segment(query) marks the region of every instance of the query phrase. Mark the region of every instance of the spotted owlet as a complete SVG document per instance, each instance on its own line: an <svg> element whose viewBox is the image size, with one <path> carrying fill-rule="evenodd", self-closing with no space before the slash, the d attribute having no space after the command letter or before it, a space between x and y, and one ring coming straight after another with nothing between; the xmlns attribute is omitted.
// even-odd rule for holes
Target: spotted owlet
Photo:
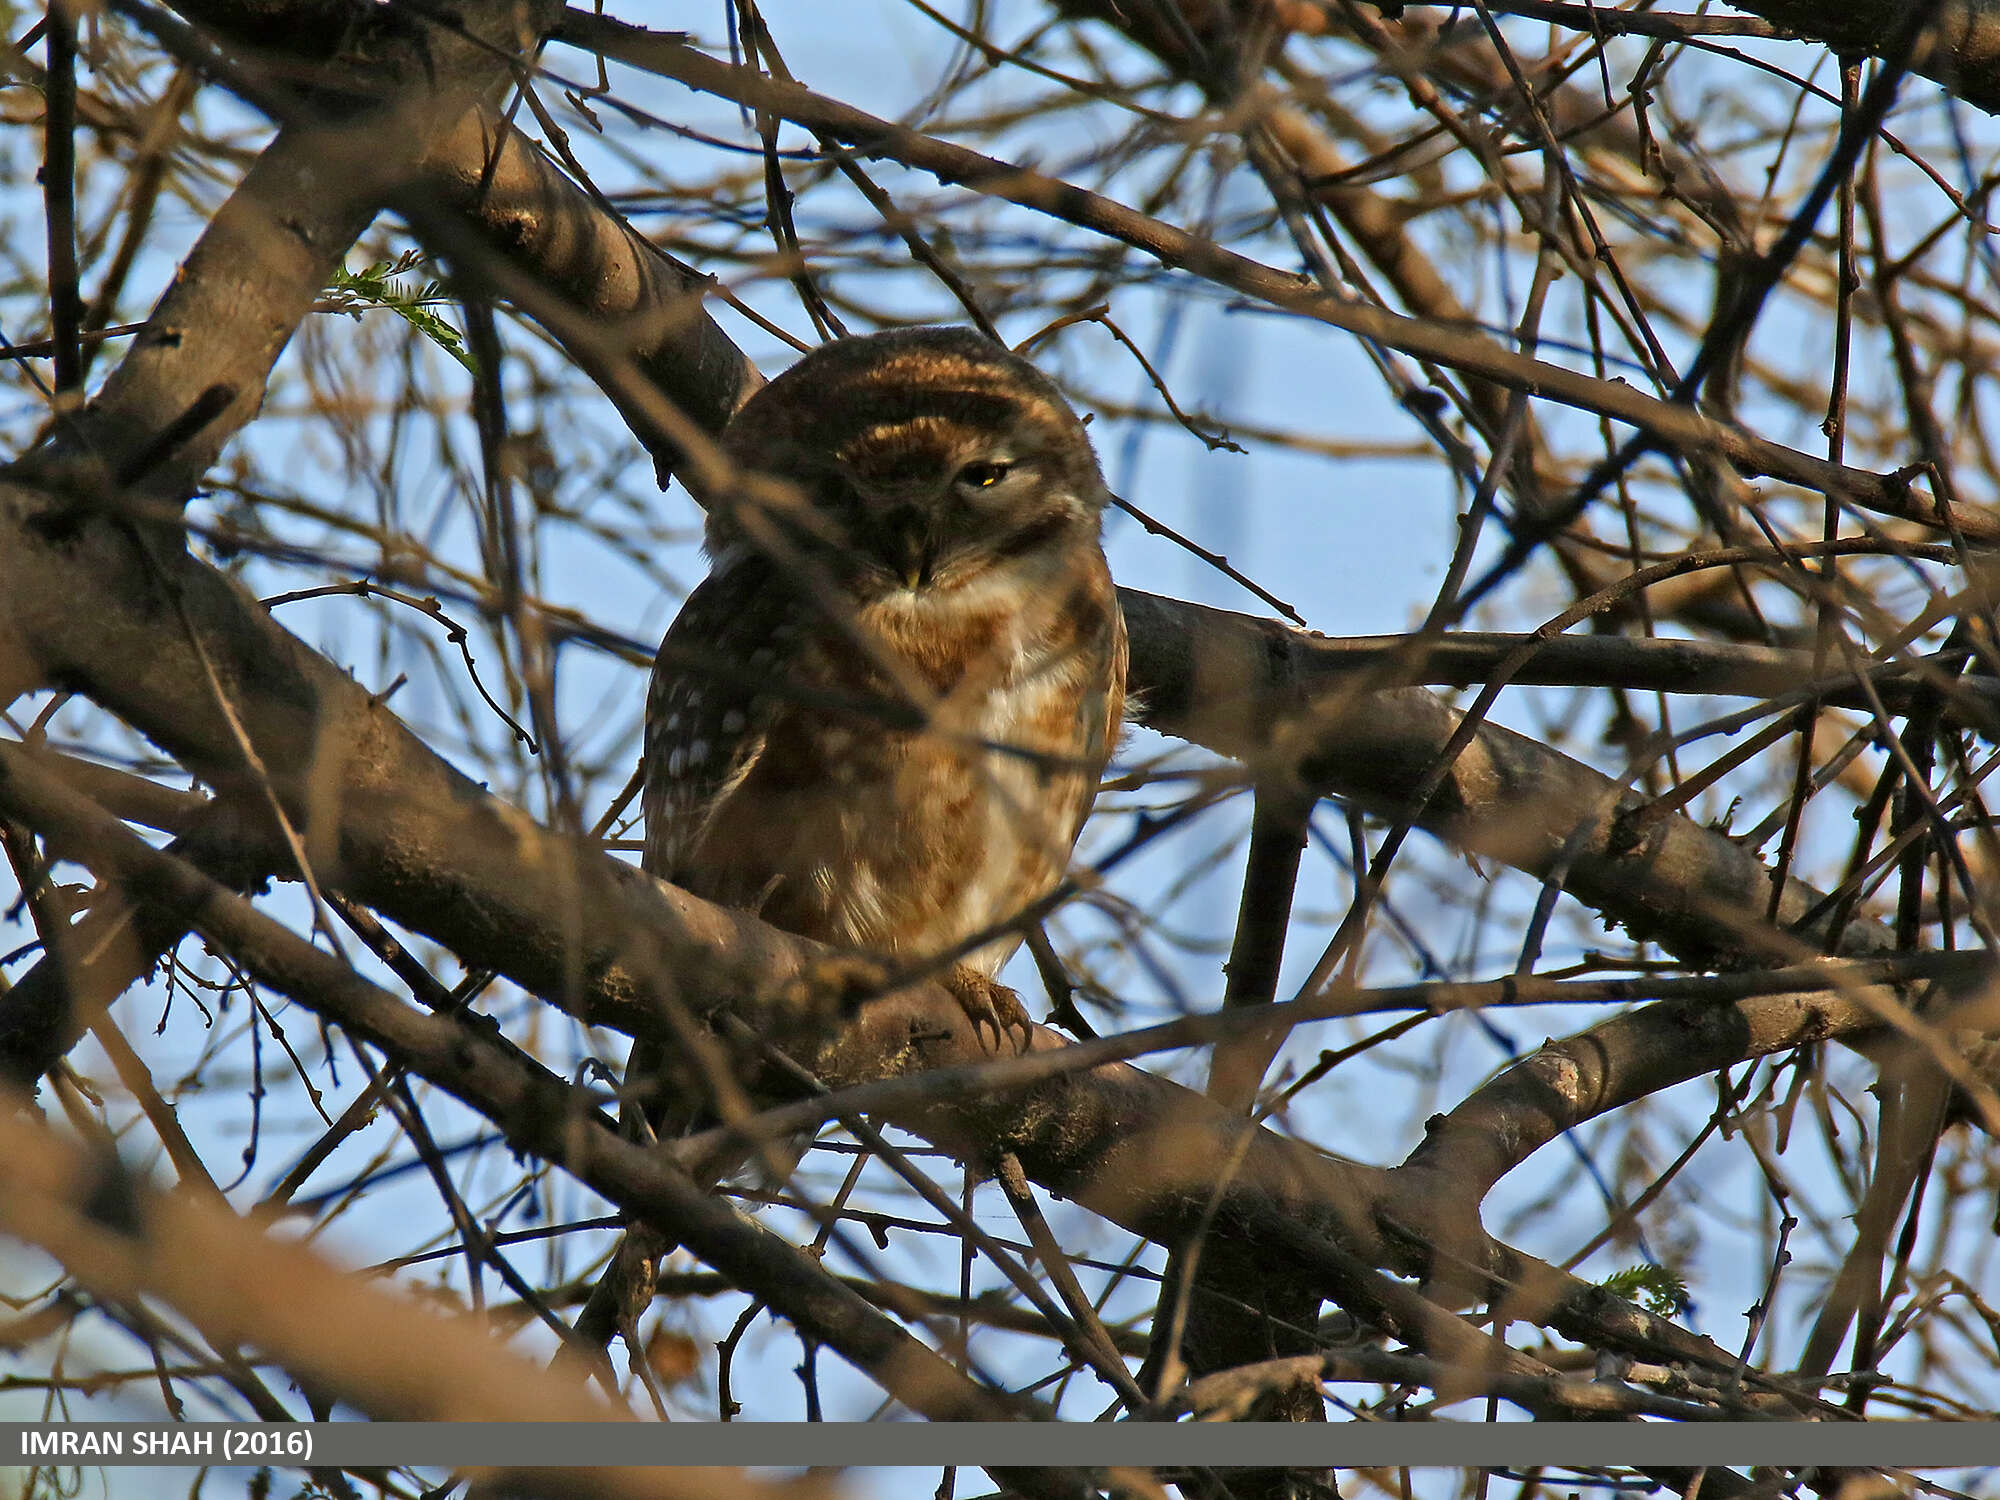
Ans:
<svg viewBox="0 0 2000 1500"><path fill-rule="evenodd" d="M756 912L778 927L905 969L988 931L996 933L938 975L977 1024L1021 1026L1019 1002L993 978L1022 937L1003 926L1060 883L1121 724L1127 656L1124 625L1099 538L1106 491L1085 430L1055 386L1031 365L968 329L922 328L840 340L812 352L746 402L721 439L736 466L787 482L775 498L715 504L706 523L711 568L668 631L653 672L644 733L645 868L703 897Z"/></svg>

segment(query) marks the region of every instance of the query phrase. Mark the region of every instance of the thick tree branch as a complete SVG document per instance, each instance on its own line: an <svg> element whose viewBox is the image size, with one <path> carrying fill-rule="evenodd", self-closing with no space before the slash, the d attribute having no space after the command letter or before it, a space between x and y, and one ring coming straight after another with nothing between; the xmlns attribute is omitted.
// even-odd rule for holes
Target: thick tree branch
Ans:
<svg viewBox="0 0 2000 1500"><path fill-rule="evenodd" d="M710 428L719 426L763 380L701 305L708 280L658 250L570 180L518 130L488 108L465 112L436 142L421 162L420 194L438 206L460 214L483 241L598 329L613 336L608 352L629 360L666 399ZM622 415L650 443L662 480L682 455L629 403L619 402ZM617 400L617 383L605 379L605 346L571 347L581 366Z"/></svg>
<svg viewBox="0 0 2000 1500"><path fill-rule="evenodd" d="M87 459L127 484L143 480L149 493L184 499L233 433L259 411L270 369L355 239L371 222L390 189L410 176L427 143L476 97L509 78L508 60L533 46L558 15L550 0L480 0L458 8L458 28L441 31L381 15L361 32L394 35L370 71L372 106L356 112L351 99L337 117L323 97L302 97L265 86L259 101L283 109L285 124L204 232L115 371L85 408L52 429L52 444L29 457L30 465Z"/></svg>
<svg viewBox="0 0 2000 1500"><path fill-rule="evenodd" d="M1948 92L1989 113L2000 113L2000 7L1991 0L1940 0L1909 64L1912 72L1941 84ZM1879 56L1890 43L1914 0L1732 0L1733 7L1765 18L1797 36L1821 42L1842 56Z"/></svg>
<svg viewBox="0 0 2000 1500"><path fill-rule="evenodd" d="M1776 935L1761 921L1773 875L1755 856L1715 831L1677 814L1637 821L1626 815L1640 800L1612 778L1512 731L1484 724L1418 818L1419 825L1449 841L1561 885L1578 899L1692 962L1755 955L1787 961L1796 956L1798 939ZM1307 634L1270 621L1124 591L1136 683L1144 683L1146 723L1254 765L1284 758L1302 782L1393 819L1409 813L1409 799L1456 730L1459 715L1434 696L1413 688L1362 696L1337 686L1313 691L1315 645ZM1890 946L1887 929L1852 921L1843 930L1842 952L1865 953ZM1778 914L1781 927L1799 921L1821 903L1817 891L1792 880Z"/></svg>

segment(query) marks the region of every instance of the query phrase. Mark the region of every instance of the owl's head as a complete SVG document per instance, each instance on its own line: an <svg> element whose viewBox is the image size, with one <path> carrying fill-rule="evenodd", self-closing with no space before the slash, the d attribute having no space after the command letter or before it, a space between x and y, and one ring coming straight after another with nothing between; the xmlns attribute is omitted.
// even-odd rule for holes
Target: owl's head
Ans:
<svg viewBox="0 0 2000 1500"><path fill-rule="evenodd" d="M796 494L791 504L740 500L711 508L707 540L712 554L757 540L757 519L772 521L787 548L796 548L858 598L878 597L900 590L951 591L996 568L1033 565L1096 541L1106 490L1085 430L1055 385L1030 364L969 329L931 326L839 340L816 349L750 398L723 433L723 448L741 468L788 482Z"/></svg>

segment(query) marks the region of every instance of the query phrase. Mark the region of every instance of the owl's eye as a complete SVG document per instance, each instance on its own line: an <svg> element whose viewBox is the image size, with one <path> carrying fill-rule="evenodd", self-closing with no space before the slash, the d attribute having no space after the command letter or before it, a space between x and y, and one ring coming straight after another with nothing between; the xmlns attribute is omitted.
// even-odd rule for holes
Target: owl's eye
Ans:
<svg viewBox="0 0 2000 1500"><path fill-rule="evenodd" d="M996 462L976 462L964 466L955 477L955 483L962 488L974 490L990 489L1004 480L1010 471L1010 464Z"/></svg>

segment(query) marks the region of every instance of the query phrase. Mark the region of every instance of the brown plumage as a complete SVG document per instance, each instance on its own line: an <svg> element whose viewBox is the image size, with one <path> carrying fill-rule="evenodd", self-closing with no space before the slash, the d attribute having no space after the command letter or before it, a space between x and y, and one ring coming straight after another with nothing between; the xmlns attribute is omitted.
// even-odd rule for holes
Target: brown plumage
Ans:
<svg viewBox="0 0 2000 1500"><path fill-rule="evenodd" d="M716 505L707 523L712 569L669 629L651 681L645 743L646 868L706 898L755 911L785 930L906 966L1011 920L1060 882L1122 721L1126 634L1098 536L1106 492L1084 429L1053 384L1026 362L968 330L931 327L844 340L817 349L751 398L724 433L723 447L740 467L789 482L783 494ZM1019 1002L992 980L1021 937L1006 931L942 976L976 1021L1017 1023Z"/></svg>

